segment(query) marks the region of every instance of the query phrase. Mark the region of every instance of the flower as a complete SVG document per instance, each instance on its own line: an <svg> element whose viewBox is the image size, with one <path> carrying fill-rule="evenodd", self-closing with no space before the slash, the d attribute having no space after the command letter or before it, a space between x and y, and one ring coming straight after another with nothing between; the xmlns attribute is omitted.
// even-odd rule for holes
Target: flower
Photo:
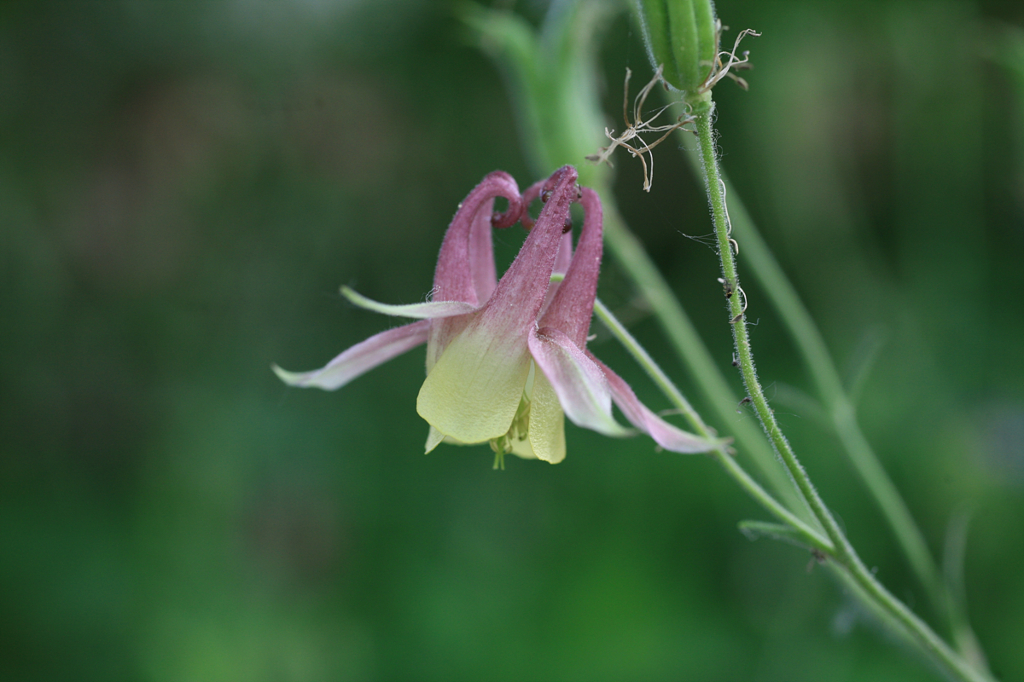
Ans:
<svg viewBox="0 0 1024 682"><path fill-rule="evenodd" d="M628 385L586 349L602 253L602 209L596 192L578 187L576 169L567 165L520 195L514 179L502 172L491 173L469 195L458 210L444 239L436 268L432 300L421 304L394 306L371 301L345 288L342 292L356 304L386 314L424 319L374 336L342 353L320 370L299 374L273 369L289 385L335 389L381 363L426 341L427 345L427 375L417 398L417 412L431 425L425 449L428 453L443 441L463 444L490 443L499 466L506 453L556 463L565 457L564 417L583 427L616 437L633 433L613 419L612 404L616 404L631 423L669 451L688 453L709 451L718 443L685 432L664 421L639 402ZM519 220L531 230L519 253L500 281L496 281L490 227L505 228ZM572 255L570 206L579 200L586 213L577 248ZM539 195L545 205L534 223L526 207ZM494 197L503 196L510 204L504 213L492 214ZM554 272L566 272L561 284L550 281Z"/></svg>

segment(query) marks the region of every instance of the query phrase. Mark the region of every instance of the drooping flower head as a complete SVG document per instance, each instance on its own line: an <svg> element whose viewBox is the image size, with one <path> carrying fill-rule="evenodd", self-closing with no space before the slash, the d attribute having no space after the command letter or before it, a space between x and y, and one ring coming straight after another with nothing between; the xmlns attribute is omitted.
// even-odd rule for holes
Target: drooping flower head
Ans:
<svg viewBox="0 0 1024 682"><path fill-rule="evenodd" d="M617 423L612 414L613 401L635 427L650 434L663 448L679 452L705 452L717 444L680 430L664 421L640 403L626 383L586 350L602 253L602 213L599 198L591 189L578 187L576 169L567 165L520 195L513 179L500 171L489 174L463 201L446 234L436 268L432 301L395 307L374 302L344 288L343 293L356 304L387 314L424 319L377 335L345 351L320 370L297 375L274 368L280 378L291 385L335 389L373 367L421 343L427 342L426 378L417 397L417 412L431 425L425 450L430 451L443 441L463 444L490 443L499 464L506 453L558 463L565 457L564 416L581 426L615 437L632 433ZM520 220L530 231L516 259L500 279L496 281L490 228L506 228ZM570 206L580 201L586 214L576 251L572 254ZM529 203L539 195L544 204L535 222L528 214ZM495 197L506 198L509 209L498 215L492 210ZM566 272L561 284L552 284L553 272Z"/></svg>

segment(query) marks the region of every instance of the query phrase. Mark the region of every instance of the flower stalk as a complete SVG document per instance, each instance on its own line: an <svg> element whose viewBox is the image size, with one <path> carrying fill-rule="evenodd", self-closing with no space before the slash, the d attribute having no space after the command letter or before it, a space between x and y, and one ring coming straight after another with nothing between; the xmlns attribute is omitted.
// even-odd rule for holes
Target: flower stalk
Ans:
<svg viewBox="0 0 1024 682"><path fill-rule="evenodd" d="M904 629L921 648L953 678L973 682L983 682L993 678L971 666L924 622L882 586L859 557L814 487L780 428L757 377L745 316L747 302L738 279L731 227L725 199L725 185L718 168L713 127L714 102L707 111L697 115L695 122L700 152L701 166L712 215L736 351L740 370L755 412L775 450L786 467L799 491L835 548L826 555L845 569L867 596L878 604L892 625Z"/></svg>
<svg viewBox="0 0 1024 682"><path fill-rule="evenodd" d="M742 201L734 198L730 202L729 220L734 233L743 243L743 253L761 287L789 330L815 383L826 417L830 422L854 467L886 519L937 613L947 618L955 638L969 643L959 647L966 654L969 648L977 648L977 644L961 605L952 595L942 579L924 538L901 495L884 469L858 423L853 402L842 382L823 339L808 310L757 230ZM700 154L691 154L690 158L699 170ZM731 185L725 178L726 188Z"/></svg>

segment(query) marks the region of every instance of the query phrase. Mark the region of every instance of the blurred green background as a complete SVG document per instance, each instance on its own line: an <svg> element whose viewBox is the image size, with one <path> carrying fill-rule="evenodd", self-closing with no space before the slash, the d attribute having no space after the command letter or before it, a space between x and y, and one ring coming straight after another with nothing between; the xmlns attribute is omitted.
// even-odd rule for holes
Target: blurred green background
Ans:
<svg viewBox="0 0 1024 682"><path fill-rule="evenodd" d="M392 361L336 393L286 389L268 368L310 369L394 321L349 306L337 293L342 283L382 302L414 302L427 294L441 237L459 201L486 173L500 167L531 183L500 70L475 48L447 2L343 0L172 2L6 2L0 5L0 312L0 677L14 680L927 680L933 672L891 642L800 549L739 534L737 521L765 516L707 458L658 453L650 440L613 441L568 425L569 457L557 467L512 459L496 473L487 447L422 450L427 428L413 408L423 373L421 350ZM881 348L858 403L865 430L939 557L951 519L970 514L965 573L970 615L997 677L1024 680L1024 364L1021 360L1024 229L1024 12L1018 2L722 2L717 7L727 25L757 28L749 94L726 82L716 90L724 166L818 321L840 367L854 367L867 349ZM931 617L893 539L829 432L794 397L811 385L779 321L748 273L746 287L760 372L785 430L863 557L899 598ZM658 150L654 191L642 193L639 162L616 156L618 201L738 388L713 250L684 236L710 233L705 199L672 141ZM622 14L606 32L601 55L609 124L617 128L624 68L644 83L651 73L637 35ZM600 293L632 321L632 329L699 405L700 397L610 257ZM668 406L621 349L601 336L592 346L656 410ZM501 3L540 23L543 2ZM498 256L510 260L520 236L502 232Z"/></svg>

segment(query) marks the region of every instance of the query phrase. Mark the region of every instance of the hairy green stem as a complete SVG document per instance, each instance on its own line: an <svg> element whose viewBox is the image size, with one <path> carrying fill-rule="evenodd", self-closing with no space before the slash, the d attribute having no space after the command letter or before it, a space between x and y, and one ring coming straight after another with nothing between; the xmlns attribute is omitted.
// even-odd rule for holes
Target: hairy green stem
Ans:
<svg viewBox="0 0 1024 682"><path fill-rule="evenodd" d="M697 434L708 439L714 439L717 435L704 421L681 392L646 351L602 302L595 300L595 314L636 360L669 400L687 419ZM830 555L835 549L830 541L787 509L753 479L746 472L727 451L726 446L720 446L710 453L739 485L770 513L796 531L804 544Z"/></svg>
<svg viewBox="0 0 1024 682"><path fill-rule="evenodd" d="M739 447L750 456L763 477L788 508L806 521L815 522L772 452L751 422L736 420L735 410L738 400L675 295L638 240L625 225L618 211L611 191L603 187L599 190L604 206L604 233L606 244L635 284L696 383L721 422L728 426Z"/></svg>
<svg viewBox="0 0 1024 682"><path fill-rule="evenodd" d="M777 423L757 377L745 317L747 301L738 279L730 223L725 198L725 187L718 168L713 123L714 103L707 111L698 115L695 122L700 151L701 166L712 214L733 332L734 342L742 376L755 411L771 443L787 468L795 484L835 548L830 555L839 565L843 566L868 597L876 601L890 618L909 632L915 642L955 679L978 681L989 679L986 674L972 667L946 644L933 630L883 587L863 563L818 494Z"/></svg>
<svg viewBox="0 0 1024 682"><path fill-rule="evenodd" d="M744 257L793 338L816 385L817 391L830 421L856 471L875 500L891 528L912 569L924 587L937 613L948 618L952 633L965 633L971 630L965 615L943 581L922 534L904 501L864 435L856 418L855 408L842 382L821 335L810 314L761 236L743 204L722 174L729 192L730 219L735 236L742 240ZM693 153L690 159L699 164L699 156ZM975 642L972 633L965 641Z"/></svg>

